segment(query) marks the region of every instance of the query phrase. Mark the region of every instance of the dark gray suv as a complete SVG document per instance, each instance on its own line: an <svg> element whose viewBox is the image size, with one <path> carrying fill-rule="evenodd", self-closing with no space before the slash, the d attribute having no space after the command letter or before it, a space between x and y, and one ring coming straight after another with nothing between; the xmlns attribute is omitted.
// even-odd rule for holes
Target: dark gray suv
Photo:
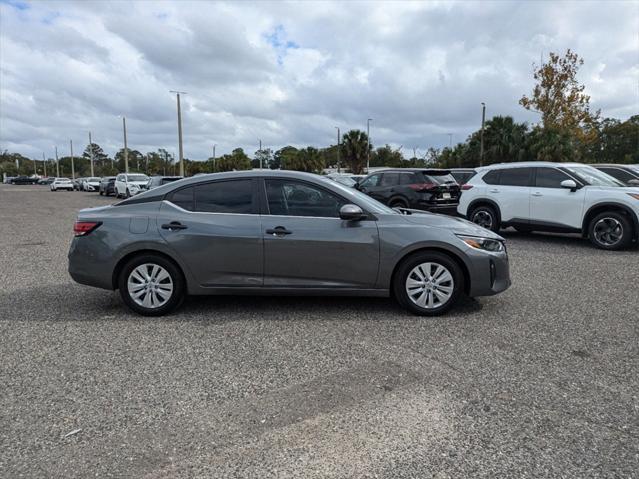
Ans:
<svg viewBox="0 0 639 479"><path fill-rule="evenodd" d="M508 259L503 238L466 220L428 213L402 214L357 191L316 175L286 171L252 171L203 175L170 183L113 205L81 210L74 227L75 235L69 251L69 271L74 280L83 284L108 289L119 289L124 302L133 310L144 315L162 315L176 308L187 295L218 294L258 294L394 296L401 305L418 315L436 315L447 311L462 294L473 296L493 295L507 289L510 284Z"/></svg>

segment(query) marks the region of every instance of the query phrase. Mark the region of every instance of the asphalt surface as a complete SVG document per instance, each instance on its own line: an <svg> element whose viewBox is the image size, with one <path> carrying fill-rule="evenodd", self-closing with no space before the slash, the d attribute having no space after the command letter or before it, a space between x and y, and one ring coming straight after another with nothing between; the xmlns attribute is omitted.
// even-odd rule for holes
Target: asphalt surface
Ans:
<svg viewBox="0 0 639 479"><path fill-rule="evenodd" d="M127 312L117 293L77 285L68 277L66 258L76 210L113 201L89 193L51 192L46 187L0 185L0 477L134 477L138 478L209 477L416 477L420 478L531 477L638 477L639 463L639 251L602 252L577 237L507 234L514 286L499 296L466 301L447 316L434 319L415 318L387 299L236 297L190 298L178 312L168 318L144 318Z"/></svg>

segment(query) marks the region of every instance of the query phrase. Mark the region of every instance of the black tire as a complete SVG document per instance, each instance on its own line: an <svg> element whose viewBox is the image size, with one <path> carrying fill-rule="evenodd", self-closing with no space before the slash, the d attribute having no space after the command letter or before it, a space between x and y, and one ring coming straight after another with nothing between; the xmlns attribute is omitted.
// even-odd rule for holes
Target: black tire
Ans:
<svg viewBox="0 0 639 479"><path fill-rule="evenodd" d="M121 270L118 280L118 287L123 301L133 311L144 316L162 316L174 310L181 305L185 298L185 281L182 273L178 267L170 260L160 255L149 253L136 256L127 262ZM127 283L131 273L135 268L145 264L149 264L161 266L170 276L173 286L173 290L169 299L161 306L154 308L145 307L137 303L131 296L128 290Z"/></svg>
<svg viewBox="0 0 639 479"><path fill-rule="evenodd" d="M444 253L425 251L416 253L403 260L401 264L398 268L393 279L393 292L396 299L401 306L414 314L424 316L435 316L440 315L446 312L455 305L464 290L464 277L460 267L455 260ZM438 306L436 305L430 308L420 306L413 301L409 295L406 285L409 276L415 268L424 263L430 263L442 266L447 269L452 277L452 293L446 301ZM436 293L429 293L434 299ZM425 290L421 294L427 294Z"/></svg>
<svg viewBox="0 0 639 479"><path fill-rule="evenodd" d="M624 214L614 211L599 213L591 220L588 226L588 236L592 244L598 248L606 250L620 250L628 247L632 241L633 232L631 223L628 218Z"/></svg>
<svg viewBox="0 0 639 479"><path fill-rule="evenodd" d="M408 203L404 200L400 198L396 198L398 199L393 199L388 205L392 208L408 208Z"/></svg>
<svg viewBox="0 0 639 479"><path fill-rule="evenodd" d="M101 190L99 190L99 195L102 196L104 195L104 192Z"/></svg>
<svg viewBox="0 0 639 479"><path fill-rule="evenodd" d="M500 228L499 219L497 213L493 207L485 205L474 207L468 216L468 219L472 222L481 226L494 232L498 232Z"/></svg>
<svg viewBox="0 0 639 479"><path fill-rule="evenodd" d="M131 196L129 189L128 188L126 189L125 198L130 198Z"/></svg>

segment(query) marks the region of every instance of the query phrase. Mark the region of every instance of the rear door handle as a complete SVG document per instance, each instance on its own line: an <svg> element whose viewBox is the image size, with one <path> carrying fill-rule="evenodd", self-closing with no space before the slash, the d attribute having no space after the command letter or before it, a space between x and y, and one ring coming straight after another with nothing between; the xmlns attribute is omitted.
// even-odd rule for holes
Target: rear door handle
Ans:
<svg viewBox="0 0 639 479"><path fill-rule="evenodd" d="M281 226L274 227L276 228L266 230L266 234L274 236L283 236L287 235L292 234L292 231L287 230L285 227Z"/></svg>
<svg viewBox="0 0 639 479"><path fill-rule="evenodd" d="M534 192L533 194L532 192L532 196L539 197L543 196L543 194L539 192Z"/></svg>
<svg viewBox="0 0 639 479"><path fill-rule="evenodd" d="M170 231L177 230L182 230L187 229L187 226L180 223L181 222L174 221L173 222L166 224L162 224L160 228L165 229Z"/></svg>
<svg viewBox="0 0 639 479"><path fill-rule="evenodd" d="M500 191L497 189L490 189L489 192L492 193L497 193Z"/></svg>

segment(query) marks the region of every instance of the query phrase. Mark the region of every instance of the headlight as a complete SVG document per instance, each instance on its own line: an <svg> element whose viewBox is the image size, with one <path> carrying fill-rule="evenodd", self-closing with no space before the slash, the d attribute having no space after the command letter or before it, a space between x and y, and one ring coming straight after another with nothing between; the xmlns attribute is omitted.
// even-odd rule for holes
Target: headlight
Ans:
<svg viewBox="0 0 639 479"><path fill-rule="evenodd" d="M457 235L462 241L472 248L486 251L491 252L501 252L505 250L505 247L502 241L494 239L479 237L461 235Z"/></svg>

